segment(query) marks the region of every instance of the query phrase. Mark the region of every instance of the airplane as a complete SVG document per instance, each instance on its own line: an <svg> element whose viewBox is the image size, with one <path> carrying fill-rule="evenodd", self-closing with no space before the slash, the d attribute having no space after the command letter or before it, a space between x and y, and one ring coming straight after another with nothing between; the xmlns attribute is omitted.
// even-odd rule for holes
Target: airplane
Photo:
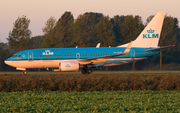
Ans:
<svg viewBox="0 0 180 113"><path fill-rule="evenodd" d="M81 70L82 75L83 74L91 74L93 68L99 68L109 66L113 66L120 65L148 58L149 57L159 54L159 52L161 49L172 46L168 46L160 47L158 45L165 14L165 12L158 12L135 40L129 43L115 47L99 47L100 45L96 47L76 48L50 48L34 49L26 50L16 53L11 57L7 59L4 61L6 64L16 68L17 70L21 70L25 74L27 74L27 69L32 68L51 68L55 69L52 71L77 71Z"/></svg>

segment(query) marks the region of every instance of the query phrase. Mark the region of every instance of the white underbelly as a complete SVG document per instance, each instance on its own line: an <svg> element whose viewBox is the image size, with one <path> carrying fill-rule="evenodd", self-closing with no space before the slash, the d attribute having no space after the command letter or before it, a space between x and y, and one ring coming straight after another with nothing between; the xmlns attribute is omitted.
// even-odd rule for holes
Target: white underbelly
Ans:
<svg viewBox="0 0 180 113"><path fill-rule="evenodd" d="M59 66L59 62L60 62L62 61L47 60L35 60L29 61L25 60L27 61L10 61L6 62L7 64L14 67L25 68L58 68Z"/></svg>

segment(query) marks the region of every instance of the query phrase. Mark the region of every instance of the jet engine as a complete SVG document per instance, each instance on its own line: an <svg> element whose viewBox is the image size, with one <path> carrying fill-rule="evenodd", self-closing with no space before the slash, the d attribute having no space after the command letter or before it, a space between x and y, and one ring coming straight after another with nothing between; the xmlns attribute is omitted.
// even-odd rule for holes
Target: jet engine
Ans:
<svg viewBox="0 0 180 113"><path fill-rule="evenodd" d="M79 71L80 65L80 64L75 62L63 61L64 62L60 62L59 66L59 70L62 71Z"/></svg>

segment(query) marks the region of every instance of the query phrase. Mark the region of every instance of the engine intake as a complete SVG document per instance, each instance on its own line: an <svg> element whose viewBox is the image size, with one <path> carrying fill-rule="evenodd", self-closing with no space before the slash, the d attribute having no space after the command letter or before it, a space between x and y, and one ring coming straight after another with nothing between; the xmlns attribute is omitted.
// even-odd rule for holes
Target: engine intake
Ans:
<svg viewBox="0 0 180 113"><path fill-rule="evenodd" d="M62 71L79 71L80 65L81 64L74 62L64 61L60 63L59 66L59 70Z"/></svg>

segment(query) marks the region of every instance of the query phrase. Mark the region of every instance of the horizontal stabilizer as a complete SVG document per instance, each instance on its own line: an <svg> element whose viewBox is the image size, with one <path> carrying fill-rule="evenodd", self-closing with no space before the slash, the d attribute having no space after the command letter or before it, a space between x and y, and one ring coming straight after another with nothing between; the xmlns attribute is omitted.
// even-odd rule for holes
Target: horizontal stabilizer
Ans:
<svg viewBox="0 0 180 113"><path fill-rule="evenodd" d="M165 46L158 48L151 49L147 50L144 50L147 52L159 50L166 48L176 46L174 45L168 45L170 46Z"/></svg>

